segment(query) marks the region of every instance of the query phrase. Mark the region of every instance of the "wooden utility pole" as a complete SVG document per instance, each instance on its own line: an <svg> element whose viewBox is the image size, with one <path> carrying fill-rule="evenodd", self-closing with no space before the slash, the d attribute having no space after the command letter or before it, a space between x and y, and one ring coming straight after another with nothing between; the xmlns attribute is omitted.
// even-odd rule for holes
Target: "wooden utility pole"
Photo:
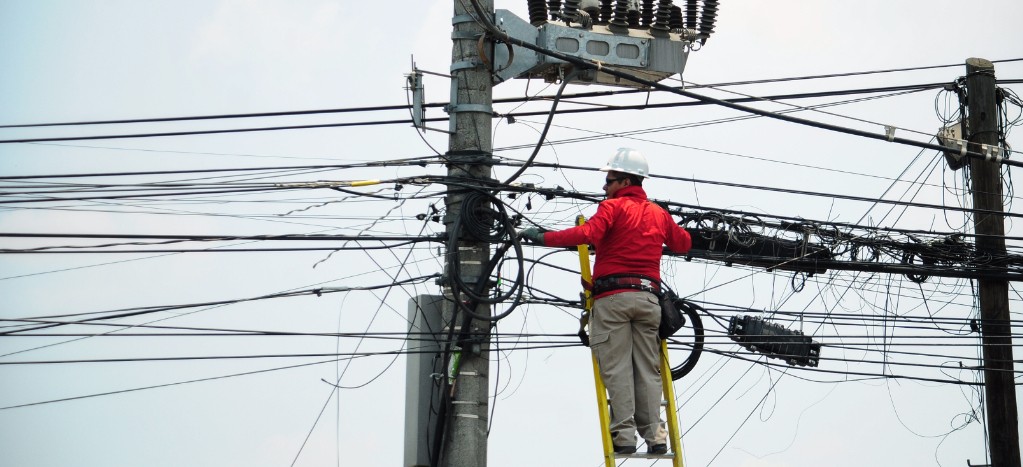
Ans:
<svg viewBox="0 0 1023 467"><path fill-rule="evenodd" d="M485 29L477 21L475 13L466 0L454 0L451 72L451 93L448 111L450 115L448 158L448 176L459 179L460 183L447 185L452 194L447 195L445 221L449 238L461 235L453 225L457 216L472 216L477 213L462 213L461 207L465 196L465 184L472 185L490 179L492 163L492 87L491 76L478 55L478 42ZM455 379L447 398L443 450L439 460L441 465L449 467L484 467L487 463L489 343L490 322L472 319L471 323L463 318L467 312L457 309L457 304L450 302L447 316L458 315L456 319L447 321L449 326L455 326L454 337L461 342L450 352L453 363L448 365ZM482 269L490 260L489 243L477 240L464 240L457 243L454 251L447 251L446 297L465 303L470 301L453 286L451 262L456 260L463 283L472 284L487 280L488 272ZM493 16L493 0L478 0L483 10ZM475 307L476 314L490 316L491 310L484 304Z"/></svg>
<svg viewBox="0 0 1023 467"><path fill-rule="evenodd" d="M1019 467L1021 462L1016 398L1014 382L1012 343L1008 301L1008 283L1004 280L979 279L979 299L984 366L985 396L989 436L989 448L993 467ZM1006 255L1004 229L1001 172L1001 164L996 160L970 159L970 165L977 253L990 255L997 262ZM971 152L987 153L990 148L998 148L999 144L996 98L997 91L993 63L983 58L969 58L966 62L966 77L968 121L966 137Z"/></svg>

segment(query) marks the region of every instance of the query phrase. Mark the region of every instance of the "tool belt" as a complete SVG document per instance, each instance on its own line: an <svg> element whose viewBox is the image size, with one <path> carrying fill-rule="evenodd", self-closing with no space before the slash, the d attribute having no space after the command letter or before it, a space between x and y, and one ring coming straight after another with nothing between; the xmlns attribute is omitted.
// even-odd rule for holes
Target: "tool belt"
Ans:
<svg viewBox="0 0 1023 467"><path fill-rule="evenodd" d="M644 291L660 296L661 292L659 281L650 277L634 274L614 274L599 278L594 281L592 293L595 297L603 293L617 290L628 289Z"/></svg>

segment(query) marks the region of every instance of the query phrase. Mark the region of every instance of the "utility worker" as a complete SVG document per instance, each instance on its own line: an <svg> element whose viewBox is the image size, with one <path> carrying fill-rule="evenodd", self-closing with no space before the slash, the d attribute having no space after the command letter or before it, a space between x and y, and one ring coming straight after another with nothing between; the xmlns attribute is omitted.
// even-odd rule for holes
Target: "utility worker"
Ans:
<svg viewBox="0 0 1023 467"><path fill-rule="evenodd" d="M638 151L622 147L601 170L607 173L604 188L607 199L599 203L596 214L583 225L559 231L544 232L536 228L524 229L519 236L537 244L558 247L591 244L595 246L596 257L593 275L593 295L595 299L590 325L590 345L598 360L601 376L609 394L611 410L610 428L615 453L626 454L636 453L636 430L645 439L648 453L663 454L667 452L667 433L659 413L662 391L659 370L659 341L657 336L661 313L658 296L660 289L660 261L663 245L680 254L691 249L691 238L687 231L676 224L669 213L649 200L642 186L643 180L649 173L647 160Z"/></svg>

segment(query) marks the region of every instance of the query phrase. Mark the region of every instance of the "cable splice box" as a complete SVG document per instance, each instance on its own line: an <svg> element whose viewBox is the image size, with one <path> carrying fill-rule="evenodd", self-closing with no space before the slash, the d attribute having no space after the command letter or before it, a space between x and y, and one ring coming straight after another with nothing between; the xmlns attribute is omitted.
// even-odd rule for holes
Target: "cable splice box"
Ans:
<svg viewBox="0 0 1023 467"><path fill-rule="evenodd" d="M729 337L750 351L761 353L769 357L784 360L790 365L818 367L821 345L799 331L790 330L780 325L768 322L761 318L745 316L732 316L729 325Z"/></svg>

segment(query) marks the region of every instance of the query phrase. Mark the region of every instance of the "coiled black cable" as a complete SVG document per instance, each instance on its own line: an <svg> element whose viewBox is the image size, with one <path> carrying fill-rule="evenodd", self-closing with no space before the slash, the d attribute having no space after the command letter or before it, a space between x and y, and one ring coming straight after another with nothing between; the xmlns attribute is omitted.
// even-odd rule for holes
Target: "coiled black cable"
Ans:
<svg viewBox="0 0 1023 467"><path fill-rule="evenodd" d="M464 295L477 304L481 303L490 304L502 303L514 297L511 305L504 311L495 315L485 315L478 313L464 302L456 297L457 306L474 318L485 321L495 322L509 315L522 301L525 266L521 242L516 233L514 223L508 215L503 202L495 195L481 188L466 194L463 198L459 215L455 217L452 229L453 235L448 239L449 265L449 274L451 282L457 292ZM481 270L480 275L475 284L468 284L461 277L460 253L458 248L459 234L464 229L467 236L475 240L493 243L501 242L507 235L507 239ZM483 294L490 276L509 249L514 249L517 259L518 270L512 285L506 292L493 296Z"/></svg>

